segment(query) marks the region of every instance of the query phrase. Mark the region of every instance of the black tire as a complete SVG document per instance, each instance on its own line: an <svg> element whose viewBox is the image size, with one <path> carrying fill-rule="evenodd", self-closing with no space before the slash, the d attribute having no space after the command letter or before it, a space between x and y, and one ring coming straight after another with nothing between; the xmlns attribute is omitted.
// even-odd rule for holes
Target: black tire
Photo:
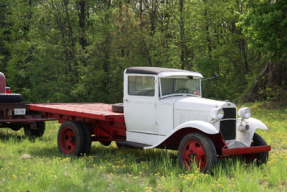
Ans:
<svg viewBox="0 0 287 192"><path fill-rule="evenodd" d="M4 93L0 93L0 103L13 103L22 102L23 98L21 94L17 94L13 93L9 94Z"/></svg>
<svg viewBox="0 0 287 192"><path fill-rule="evenodd" d="M24 126L20 123L10 123L9 126L13 131L18 131Z"/></svg>
<svg viewBox="0 0 287 192"><path fill-rule="evenodd" d="M122 103L115 103L117 104L112 104L112 110L113 112L124 113L124 104Z"/></svg>
<svg viewBox="0 0 287 192"><path fill-rule="evenodd" d="M263 152L254 154L249 154L243 155L243 159L249 163L249 162L253 162L256 158L256 161L255 161L258 166L262 164L267 163L269 155L269 151L265 151L267 152ZM254 133L252 141L251 146L264 146L268 144L266 142L259 134L255 133Z"/></svg>
<svg viewBox="0 0 287 192"><path fill-rule="evenodd" d="M58 143L58 148L61 153L67 155L75 155L79 156L82 154L85 144L84 134L82 128L79 123L78 123L74 121L65 121L60 127L58 133L57 141Z"/></svg>
<svg viewBox="0 0 287 192"><path fill-rule="evenodd" d="M83 154L89 154L90 152L92 141L91 136L91 132L88 126L85 122L81 121L78 121L78 122L80 125L83 131L84 137L84 147L82 153Z"/></svg>
<svg viewBox="0 0 287 192"><path fill-rule="evenodd" d="M211 171L211 170L217 163L217 155L215 147L212 141L209 137L204 134L200 133L191 133L187 135L181 140L179 147L178 155L179 159L179 164L184 168L188 170L190 170L194 161L193 159L195 159L198 167L200 166L200 171L206 173L204 172ZM188 159L183 156L185 155L190 158L190 162L189 163ZM190 148L190 145L194 145L194 148ZM190 153L190 155L187 154Z"/></svg>
<svg viewBox="0 0 287 192"><path fill-rule="evenodd" d="M37 129L31 129L31 128L30 124L27 124L23 126L25 135L31 137L42 137L45 131L45 127L46 125L44 121L42 122L36 122L36 125Z"/></svg>
<svg viewBox="0 0 287 192"><path fill-rule="evenodd" d="M111 141L99 141L102 145L107 146L109 146L111 143Z"/></svg>

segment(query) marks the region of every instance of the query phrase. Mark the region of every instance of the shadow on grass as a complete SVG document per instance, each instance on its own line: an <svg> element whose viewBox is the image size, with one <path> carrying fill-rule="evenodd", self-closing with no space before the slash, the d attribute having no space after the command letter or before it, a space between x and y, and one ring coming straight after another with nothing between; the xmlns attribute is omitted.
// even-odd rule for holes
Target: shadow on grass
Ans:
<svg viewBox="0 0 287 192"><path fill-rule="evenodd" d="M1 131L0 134L0 140L6 142L4 141L9 141L11 139L15 140L20 142L20 141L25 139L28 137L21 135L19 135L7 132Z"/></svg>
<svg viewBox="0 0 287 192"><path fill-rule="evenodd" d="M8 141L12 140L16 142L20 142L25 140L27 139L31 142L33 143L37 141L37 139L40 140L48 140L42 137L38 137L26 135L21 135L17 134L17 131L14 132L16 133L5 132L1 131L3 132L0 132L0 140L4 142L8 142Z"/></svg>
<svg viewBox="0 0 287 192"><path fill-rule="evenodd" d="M68 157L64 155L59 152L58 147L40 147L38 148L34 148L29 152L32 156L36 156L40 158L45 158L52 159L56 157L60 157L60 158L64 157Z"/></svg>
<svg viewBox="0 0 287 192"><path fill-rule="evenodd" d="M110 163L114 165L118 165L117 161L121 160L123 164L129 165L138 166L144 163L150 166L152 165L156 167L160 167L167 166L171 168L177 166L178 161L178 157L169 151L164 150L160 149L142 150L138 149L130 149L126 148L122 149L113 146L107 147L97 145L97 146L93 145L89 154L85 154L80 157L61 154L57 146L49 146L45 145L47 146L43 146L32 148L29 152L29 154L35 157L51 159L56 158L61 158L70 157L75 160L78 159L83 158L88 160L92 159L93 163L89 162L91 164L103 164ZM112 167L111 170L112 173Z"/></svg>

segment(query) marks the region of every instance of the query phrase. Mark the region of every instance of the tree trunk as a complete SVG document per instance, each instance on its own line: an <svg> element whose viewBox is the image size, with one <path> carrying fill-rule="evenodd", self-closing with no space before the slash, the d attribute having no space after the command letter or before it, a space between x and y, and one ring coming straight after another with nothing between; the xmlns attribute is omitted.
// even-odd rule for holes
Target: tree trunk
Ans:
<svg viewBox="0 0 287 192"><path fill-rule="evenodd" d="M183 13L183 0L180 0L180 44L181 52L180 56L181 62L181 69L184 69L185 67L185 34Z"/></svg>
<svg viewBox="0 0 287 192"><path fill-rule="evenodd" d="M80 43L82 47L83 51L87 45L86 36L86 4L85 0L80 0L79 3L80 8L79 21L79 25L81 29L80 39Z"/></svg>

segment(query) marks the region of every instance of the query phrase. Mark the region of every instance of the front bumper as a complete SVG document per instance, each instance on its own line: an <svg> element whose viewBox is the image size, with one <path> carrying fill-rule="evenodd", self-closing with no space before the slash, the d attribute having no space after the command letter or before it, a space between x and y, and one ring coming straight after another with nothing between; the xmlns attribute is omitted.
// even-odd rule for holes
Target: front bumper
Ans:
<svg viewBox="0 0 287 192"><path fill-rule="evenodd" d="M271 146L269 145L265 145L267 146L255 146L240 148L224 149L221 150L221 154L218 154L223 156L238 155L254 153L266 152L271 150Z"/></svg>

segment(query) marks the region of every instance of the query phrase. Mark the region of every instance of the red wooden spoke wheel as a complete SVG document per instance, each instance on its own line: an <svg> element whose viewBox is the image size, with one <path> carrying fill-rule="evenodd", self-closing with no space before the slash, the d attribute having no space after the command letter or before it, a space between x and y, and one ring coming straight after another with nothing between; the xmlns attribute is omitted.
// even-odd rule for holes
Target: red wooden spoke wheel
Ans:
<svg viewBox="0 0 287 192"><path fill-rule="evenodd" d="M79 123L72 121L66 121L61 125L59 130L58 133L58 147L60 152L64 154L71 155L80 155L84 152L85 142L85 137L82 128Z"/></svg>
<svg viewBox="0 0 287 192"><path fill-rule="evenodd" d="M75 134L71 128L69 127L65 127L63 131L61 133L60 143L61 141L61 147L65 154L70 154L75 149L76 141Z"/></svg>
<svg viewBox="0 0 287 192"><path fill-rule="evenodd" d="M194 160L196 160L197 166L200 167L200 170L203 170L206 164L206 154L204 149L202 145L198 141L194 140L190 140L185 144L182 155L184 157L182 157L184 161L186 167L189 169L191 168L191 164L192 164Z"/></svg>
<svg viewBox="0 0 287 192"><path fill-rule="evenodd" d="M190 170L192 168L192 164L196 162L196 164L200 169L202 172L206 172L210 170L216 165L217 161L217 155L215 147L211 139L206 135L202 133L191 133L182 138L179 147L179 161L180 165L186 169Z"/></svg>

